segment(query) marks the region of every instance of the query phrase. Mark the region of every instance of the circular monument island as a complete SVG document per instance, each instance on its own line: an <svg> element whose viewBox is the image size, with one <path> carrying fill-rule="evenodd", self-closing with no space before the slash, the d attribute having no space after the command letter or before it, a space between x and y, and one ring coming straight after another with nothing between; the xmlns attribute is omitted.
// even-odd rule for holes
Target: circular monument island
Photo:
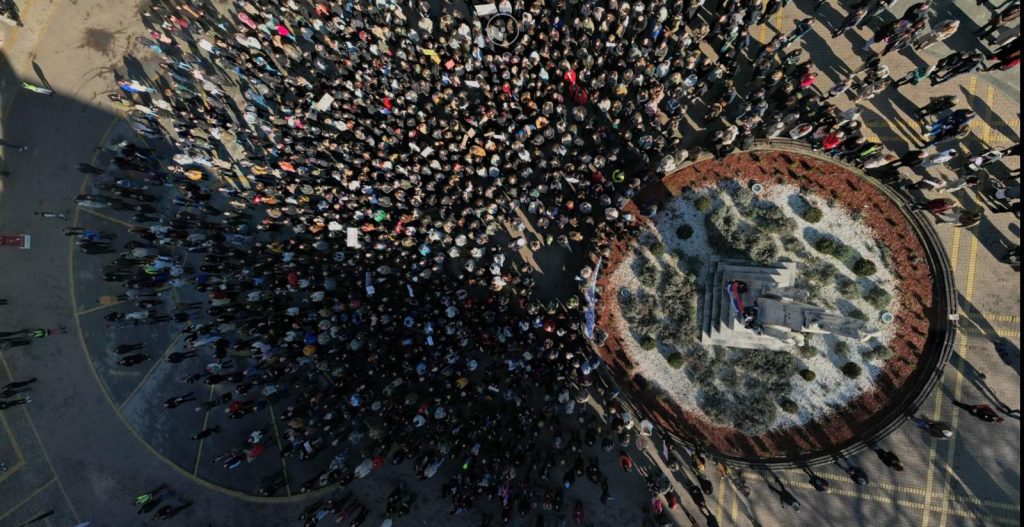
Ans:
<svg viewBox="0 0 1024 527"><path fill-rule="evenodd" d="M758 465L816 464L885 436L929 390L951 351L952 337L949 316L952 290L946 258L929 223L906 209L890 191L856 169L797 147L736 153L723 159L701 158L640 192L626 208L643 224L638 236L614 244L610 263L597 282L602 296L596 323L607 336L599 349L632 406L681 441L697 445L728 461Z"/></svg>

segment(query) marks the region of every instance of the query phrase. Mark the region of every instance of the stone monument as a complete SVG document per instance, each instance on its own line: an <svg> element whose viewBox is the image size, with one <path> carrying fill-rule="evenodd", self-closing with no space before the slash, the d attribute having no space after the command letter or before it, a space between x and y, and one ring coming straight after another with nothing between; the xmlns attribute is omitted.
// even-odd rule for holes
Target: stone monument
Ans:
<svg viewBox="0 0 1024 527"><path fill-rule="evenodd" d="M862 342L878 334L877 330L869 329L866 323L804 302L808 296L807 291L793 287L798 264L786 262L777 267L754 266L736 262L720 261L712 263L703 304L701 342L705 345L716 345L752 349L770 349L784 351L805 344L805 333L829 334Z"/></svg>

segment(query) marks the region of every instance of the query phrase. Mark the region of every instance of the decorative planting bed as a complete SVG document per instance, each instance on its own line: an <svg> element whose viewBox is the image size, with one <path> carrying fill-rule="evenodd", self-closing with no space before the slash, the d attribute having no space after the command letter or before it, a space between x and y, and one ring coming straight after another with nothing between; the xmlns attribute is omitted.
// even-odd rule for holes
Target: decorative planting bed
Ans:
<svg viewBox="0 0 1024 527"><path fill-rule="evenodd" d="M679 436L703 443L721 455L738 459L798 457L841 447L906 399L912 381L930 373L918 370L928 346L934 313L934 278L923 245L903 210L873 185L839 164L794 153L760 152L700 161L670 175L635 198L627 209L647 224L639 239L619 241L600 281L601 297L597 324L610 335L601 352L639 410ZM720 281L731 272L747 277L770 276L760 306L786 304L826 315L854 329L852 335L811 325L791 334L755 323L757 311L730 303ZM643 217L634 203L658 204L658 212ZM739 306L747 312L747 330Z"/></svg>

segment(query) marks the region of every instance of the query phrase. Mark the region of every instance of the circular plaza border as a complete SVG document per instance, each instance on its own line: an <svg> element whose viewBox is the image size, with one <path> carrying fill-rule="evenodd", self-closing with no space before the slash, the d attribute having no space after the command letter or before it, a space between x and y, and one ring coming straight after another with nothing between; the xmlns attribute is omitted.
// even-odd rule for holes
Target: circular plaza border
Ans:
<svg viewBox="0 0 1024 527"><path fill-rule="evenodd" d="M913 369L889 378L895 367L896 356L884 364L885 377L872 388L849 401L842 410L807 425L774 430L755 436L710 423L704 415L684 410L672 402L657 399L648 388L650 381L631 373L630 361L611 328L616 294L611 289L608 281L636 240L619 240L613 244L611 258L599 281L604 298L598 309L597 322L610 336L598 350L611 372L610 382L620 385L624 404L657 424L665 434L680 444L698 446L724 462L738 466L784 468L830 463L836 456L851 455L884 438L905 422L908 414L916 411L936 386L953 351L956 334L956 292L947 254L930 221L922 213L909 210L904 197L853 166L815 152L802 143L787 140L759 141L750 150L733 153L719 163L706 153L645 187L624 208L642 221L652 223L640 211L664 204L688 189L727 179L741 179L744 184L781 178L811 193L846 205L845 197L857 192L858 205L877 212L876 223L888 215L903 219L903 226L888 217L889 225L904 227L919 247L920 257L908 264L930 281L930 298L918 298L914 313L926 322L926 329L916 328L920 340ZM736 173L732 165L759 166L762 159L781 160L805 171L772 172L764 170ZM814 177L814 167L828 167L834 180L838 172L847 188L831 188Z"/></svg>

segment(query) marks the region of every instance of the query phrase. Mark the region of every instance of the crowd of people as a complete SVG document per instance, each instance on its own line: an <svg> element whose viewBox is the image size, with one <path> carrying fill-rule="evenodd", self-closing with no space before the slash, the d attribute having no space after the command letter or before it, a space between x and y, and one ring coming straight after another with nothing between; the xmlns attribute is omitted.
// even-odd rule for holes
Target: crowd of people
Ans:
<svg viewBox="0 0 1024 527"><path fill-rule="evenodd" d="M422 480L442 473L441 495L455 516L488 501L506 524L516 514L542 525L563 510L585 523L582 501L564 504L578 477L588 479L606 504L612 493L601 453L617 452L621 469L633 470L627 449L640 431L582 331L585 289L617 239L635 234L638 220L622 210L625 203L665 167L707 151L720 158L764 139L793 138L906 189L953 192L976 185L980 168L1019 153L1019 145L963 155L957 150L976 115L952 97L934 98L916 117L936 118L919 150L898 152L868 138L859 105L881 94L1019 64L1020 46L1016 37L989 53L958 49L937 63L894 76L886 62L889 53L928 49L958 32L959 20L934 20L929 0L908 6L898 18L891 1L864 0L842 20L805 19L761 45L751 36L789 0L645 1L593 0L499 1L496 16L479 17L452 3L236 1L226 13L202 0L152 5L142 14L150 34L136 40L160 59L160 79L122 78L114 101L130 108L130 123L153 147L128 140L112 146L110 167L80 166L95 175L92 193L76 197L79 206L133 213L131 239L76 227L65 230L85 254L117 254L101 277L126 289L105 319L118 325L182 324L184 350L153 359L140 343L117 346L118 364L128 367L163 358L179 365L183 392L196 383L215 386L222 395L195 405L189 392L166 399L166 408L223 409L244 428L247 416L272 405L283 426L281 455L316 461L321 468L299 491L346 485L386 464L409 462ZM817 88L818 69L799 43L822 23L837 37L868 24L875 32L862 50L866 64L826 92ZM357 526L367 519L369 507L349 496L316 502L301 517L310 526L330 516ZM245 442L215 457L227 470L262 456L272 443L265 430L254 430ZM568 284L559 302L537 288L532 259L558 261L547 272L563 273ZM703 500L711 491L699 452L689 451L698 484L685 477L690 495L709 524L717 521ZM663 522L668 508L685 507L669 487L650 476L651 517ZM959 181L935 172L922 178L913 171L942 166L959 157L975 162ZM407 514L416 495L400 485L387 500L388 517ZM1016 1L978 33L985 38L1020 14ZM279 493L285 482L274 472L257 489L263 496ZM160 293L168 287L190 300L170 305ZM222 177L246 179L240 188L218 184ZM196 441L221 431L213 427L194 431ZM784 503L800 505L777 479ZM845 94L857 104L841 111L839 97ZM1019 189L1003 195L1019 208ZM164 159L161 140L174 150Z"/></svg>

